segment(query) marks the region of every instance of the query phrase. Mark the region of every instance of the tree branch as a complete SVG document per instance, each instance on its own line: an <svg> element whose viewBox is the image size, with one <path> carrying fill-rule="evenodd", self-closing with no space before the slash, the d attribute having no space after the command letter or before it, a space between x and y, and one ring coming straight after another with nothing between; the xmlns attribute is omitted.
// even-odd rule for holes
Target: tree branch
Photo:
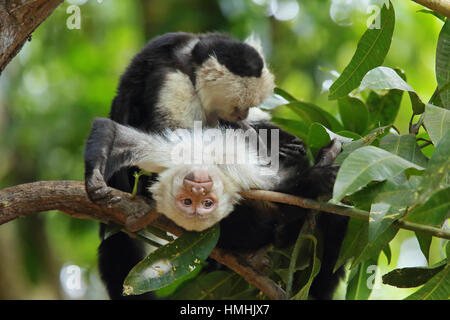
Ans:
<svg viewBox="0 0 450 320"><path fill-rule="evenodd" d="M370 217L370 213L366 211L355 208L341 206L328 203L286 194L277 192L261 190L252 190L254 191L242 192L241 194L244 198L262 200L288 204L310 209L332 213L369 221ZM444 229L437 228L432 226L424 225L410 222L400 219L392 223L395 227L430 235L441 238L450 240L450 232Z"/></svg>
<svg viewBox="0 0 450 320"><path fill-rule="evenodd" d="M134 232L143 228L150 224L178 236L182 234L183 230L168 219L155 211L150 201L141 195L131 199L129 194L110 188L113 194L123 199L110 207L99 206L90 201L85 192L84 183L79 181L42 181L24 184L0 190L0 225L20 217L39 212L51 210L58 210L75 218L95 219L101 222L112 222L125 227L129 232ZM274 281L258 272L251 266L247 264L245 255L232 254L224 250L217 248L209 255L214 259L233 270L272 299L281 300L286 298L285 293Z"/></svg>
<svg viewBox="0 0 450 320"><path fill-rule="evenodd" d="M450 1L448 0L411 0L436 12L445 16L450 19Z"/></svg>
<svg viewBox="0 0 450 320"><path fill-rule="evenodd" d="M0 74L6 66L19 51L27 40L30 39L32 33L53 11L64 0L0 0Z"/></svg>
<svg viewBox="0 0 450 320"><path fill-rule="evenodd" d="M84 183L79 181L43 181L24 184L0 190L0 225L20 217L39 212L51 210L58 210L75 218L94 219L103 222L112 222L123 226L130 232L135 232L149 225L154 226L178 236L184 231L164 216L154 210L153 203L147 198L140 196L131 199L130 194L111 188L112 195L121 197L121 201L109 207L96 205L88 199L85 190ZM246 263L246 255L233 254L217 248L212 252L211 257L233 270L272 299L286 299L286 294L274 281L258 272L250 265ZM244 198L262 200L288 204L311 209L343 215L365 220L369 220L369 213L359 209L340 206L276 192L260 190L255 190L240 193ZM393 223L396 227L427 234L446 239L450 239L450 233L446 230L399 220Z"/></svg>

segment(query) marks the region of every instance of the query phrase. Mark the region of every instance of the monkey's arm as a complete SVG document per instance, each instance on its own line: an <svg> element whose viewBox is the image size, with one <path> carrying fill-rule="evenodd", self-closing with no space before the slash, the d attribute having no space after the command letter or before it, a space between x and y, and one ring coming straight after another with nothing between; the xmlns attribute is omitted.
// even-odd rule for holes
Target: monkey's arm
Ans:
<svg viewBox="0 0 450 320"><path fill-rule="evenodd" d="M87 193L90 199L96 202L114 202L119 200L112 197L106 183L111 176L122 167L129 166L137 166L147 171L154 172L159 172L171 165L168 153L172 145L161 135L149 135L119 124L109 119L103 118L96 118L93 123L92 129L86 144L85 153L85 184Z"/></svg>

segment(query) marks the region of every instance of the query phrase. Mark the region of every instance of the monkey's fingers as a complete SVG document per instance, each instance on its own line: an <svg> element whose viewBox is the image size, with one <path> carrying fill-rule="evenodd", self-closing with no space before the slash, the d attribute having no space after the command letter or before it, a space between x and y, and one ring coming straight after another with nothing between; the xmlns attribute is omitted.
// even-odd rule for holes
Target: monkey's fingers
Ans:
<svg viewBox="0 0 450 320"><path fill-rule="evenodd" d="M279 155L287 159L292 158L290 159L294 160L298 159L303 156L303 153L297 149L283 146L279 148Z"/></svg>
<svg viewBox="0 0 450 320"><path fill-rule="evenodd" d="M99 205L105 205L110 206L120 201L121 201L121 197L115 196L112 194L112 190L105 184L100 184L102 185L91 185L87 187L86 191L89 199L95 203Z"/></svg>

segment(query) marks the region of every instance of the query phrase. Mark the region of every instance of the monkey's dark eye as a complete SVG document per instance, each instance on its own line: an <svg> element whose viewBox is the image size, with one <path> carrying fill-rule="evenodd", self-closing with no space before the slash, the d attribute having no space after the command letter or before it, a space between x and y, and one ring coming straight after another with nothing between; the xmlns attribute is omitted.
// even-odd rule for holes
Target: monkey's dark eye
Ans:
<svg viewBox="0 0 450 320"><path fill-rule="evenodd" d="M203 204L206 208L210 208L213 204L213 201L209 199L208 199L204 201Z"/></svg>
<svg viewBox="0 0 450 320"><path fill-rule="evenodd" d="M192 200L188 198L187 198L183 200L183 203L188 206L192 204Z"/></svg>

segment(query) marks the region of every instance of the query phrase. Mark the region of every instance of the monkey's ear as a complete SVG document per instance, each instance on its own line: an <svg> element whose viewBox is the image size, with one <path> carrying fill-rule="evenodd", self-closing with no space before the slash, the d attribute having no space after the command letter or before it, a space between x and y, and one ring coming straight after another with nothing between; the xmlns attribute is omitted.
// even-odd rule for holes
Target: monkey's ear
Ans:
<svg viewBox="0 0 450 320"><path fill-rule="evenodd" d="M244 42L255 49L261 56L263 59L264 61L264 54L263 52L261 40L259 36L254 33L251 33L250 36L247 37Z"/></svg>

